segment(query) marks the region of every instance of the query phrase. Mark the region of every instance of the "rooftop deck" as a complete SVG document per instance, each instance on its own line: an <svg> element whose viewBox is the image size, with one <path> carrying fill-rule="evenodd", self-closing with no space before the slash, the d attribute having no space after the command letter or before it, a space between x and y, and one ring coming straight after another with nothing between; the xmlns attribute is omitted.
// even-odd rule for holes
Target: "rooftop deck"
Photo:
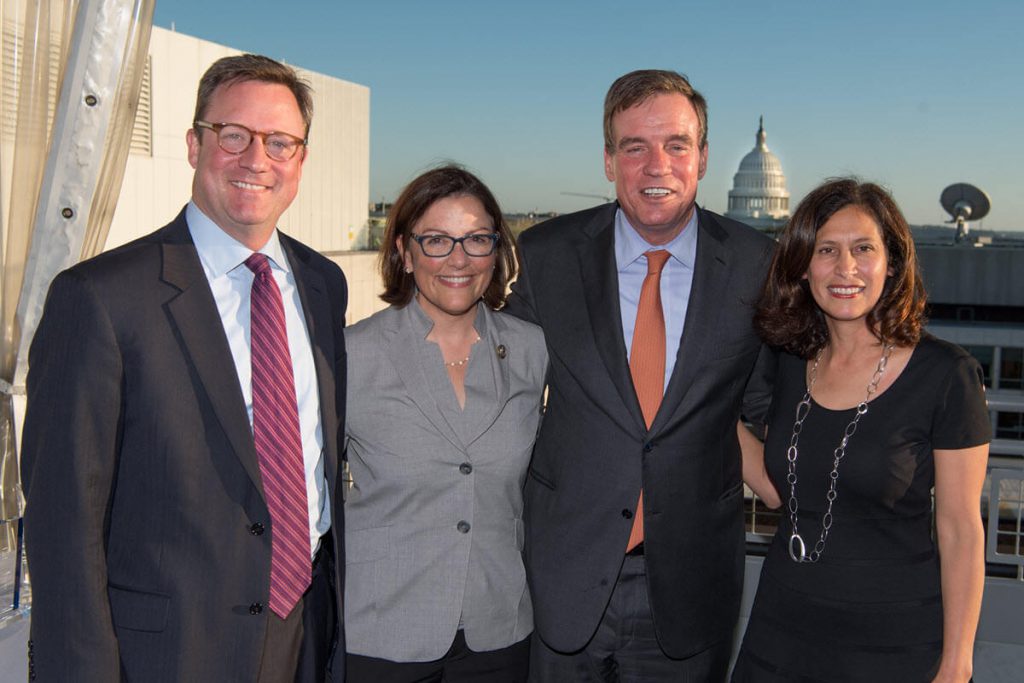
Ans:
<svg viewBox="0 0 1024 683"><path fill-rule="evenodd" d="M1019 467L999 467L990 470L982 512L986 528L986 552L987 574L983 606L975 652L975 682L980 683L1017 683L1024 675L1024 547L1024 463ZM761 569L762 557L774 531L779 514L764 507L756 498L750 497L747 504L747 539L748 547L744 591L740 620L736 632L737 648L746 625ZM29 616L8 612L0 630L0 683L19 683L27 678L27 647ZM0 592L6 602L9 598L13 576L0 572ZM4 553L0 559L4 568L11 566L11 553Z"/></svg>

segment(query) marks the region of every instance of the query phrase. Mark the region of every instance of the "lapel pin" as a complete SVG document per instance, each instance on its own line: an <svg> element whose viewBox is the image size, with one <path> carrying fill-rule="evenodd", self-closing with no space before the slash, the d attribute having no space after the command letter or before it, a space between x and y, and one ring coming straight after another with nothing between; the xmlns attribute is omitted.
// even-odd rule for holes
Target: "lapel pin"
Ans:
<svg viewBox="0 0 1024 683"><path fill-rule="evenodd" d="M505 359L507 354L507 350L504 344L499 344L496 348L496 353L499 359Z"/></svg>

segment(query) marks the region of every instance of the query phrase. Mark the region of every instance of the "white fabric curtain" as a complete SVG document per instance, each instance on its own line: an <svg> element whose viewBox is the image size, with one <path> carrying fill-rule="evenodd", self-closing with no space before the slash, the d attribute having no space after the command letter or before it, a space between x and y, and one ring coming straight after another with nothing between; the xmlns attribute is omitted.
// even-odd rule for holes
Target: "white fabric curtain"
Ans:
<svg viewBox="0 0 1024 683"><path fill-rule="evenodd" d="M84 93L69 92L67 102L59 102L73 47L87 44L106 31L82 31L79 13L87 13L101 21L127 25L127 32L109 32L124 44L115 46L117 74L108 125L93 143L103 153L97 157L98 175L88 197L80 197L79 206L91 208L80 223L83 236L81 258L94 255L103 248L121 186L146 61L155 0L0 0L3 23L2 50L2 130L0 134L0 271L0 501L0 626L8 615L21 612L27 605L20 539L22 505L17 451L18 419L24 400L25 353L38 321L38 310L25 311L25 297L39 298L59 270L71 264L45 258L49 232L55 225L36 225L45 216L44 224L60 214L58 208L39 205L50 196L43 179L55 177L53 166L61 163L61 149L53 149L56 126L66 125L84 99Z"/></svg>
<svg viewBox="0 0 1024 683"><path fill-rule="evenodd" d="M83 260L103 251L124 177L143 78L147 62L153 15L156 0L138 0L133 7L133 20L129 28L113 112L103 150L103 158L99 178L93 199L81 255Z"/></svg>
<svg viewBox="0 0 1024 683"><path fill-rule="evenodd" d="M22 508L16 451L11 382L14 374L17 344L20 336L15 313L23 281L27 254L32 235L32 225L49 144L49 129L60 85L76 4L75 0L30 2L3 1L3 139L0 145L0 168L3 174L0 190L4 199L0 218L3 222L2 287L0 291L0 390L0 546L0 551L8 553L16 549L16 524ZM0 574L6 578L8 567L0 567Z"/></svg>

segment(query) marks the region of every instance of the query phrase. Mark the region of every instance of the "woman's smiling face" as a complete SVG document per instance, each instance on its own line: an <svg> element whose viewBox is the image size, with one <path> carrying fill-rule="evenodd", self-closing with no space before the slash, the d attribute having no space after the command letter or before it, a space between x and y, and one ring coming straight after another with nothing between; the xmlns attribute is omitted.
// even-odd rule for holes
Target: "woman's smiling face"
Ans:
<svg viewBox="0 0 1024 683"><path fill-rule="evenodd" d="M805 276L814 300L825 315L829 326L854 321L863 321L874 308L882 295L887 277L891 272L881 231L875 220L859 206L850 205L834 213L817 232L813 254Z"/></svg>
<svg viewBox="0 0 1024 683"><path fill-rule="evenodd" d="M482 297L493 277L496 258L496 251L487 256L468 256L463 244L456 244L449 255L442 257L427 257L420 246L411 239L406 249L400 237L398 247L402 253L406 269L411 269L416 284L418 302L435 322L444 317L458 317L468 314L475 315L475 305ZM458 238L476 234L491 235L495 232L495 224L478 199L468 195L443 197L431 205L413 227L412 234L417 237L442 236Z"/></svg>

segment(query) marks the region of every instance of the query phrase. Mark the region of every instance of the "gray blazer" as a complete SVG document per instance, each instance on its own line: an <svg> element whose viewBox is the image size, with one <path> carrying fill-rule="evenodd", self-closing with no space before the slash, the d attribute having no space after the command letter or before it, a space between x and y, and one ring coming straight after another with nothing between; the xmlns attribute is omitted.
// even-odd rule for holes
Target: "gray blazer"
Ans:
<svg viewBox="0 0 1024 683"><path fill-rule="evenodd" d="M354 484L345 504L346 542L345 628L348 652L396 661L427 661L443 657L461 624L469 647L475 651L499 650L523 639L533 631L532 610L521 553L524 541L522 488L541 416L542 395L548 358L540 328L478 304L475 326L482 339L473 348L467 371L465 410L460 410L438 346L424 340L433 324L416 301L402 308L391 307L345 330L349 359L348 408L346 426L347 455Z"/></svg>

